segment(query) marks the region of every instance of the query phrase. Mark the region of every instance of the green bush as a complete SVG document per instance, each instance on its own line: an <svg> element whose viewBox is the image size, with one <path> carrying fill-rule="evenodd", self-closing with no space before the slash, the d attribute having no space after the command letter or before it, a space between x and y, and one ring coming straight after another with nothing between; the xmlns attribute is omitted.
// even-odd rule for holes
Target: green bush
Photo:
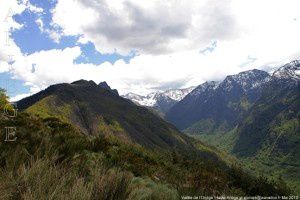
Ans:
<svg viewBox="0 0 300 200"><path fill-rule="evenodd" d="M123 199L127 199L128 195L129 195L128 190L129 184L133 176L132 174L128 172L124 172L118 169L110 169L103 173L101 173L95 174L94 179L95 180L93 189L92 198L92 199L96 199L111 200L118 199L122 200Z"/></svg>
<svg viewBox="0 0 300 200"><path fill-rule="evenodd" d="M158 184L154 182L150 179L149 178L145 179L139 178L133 178L131 182L130 187L130 191L131 191L128 199L135 200L146 200L151 199L156 200L154 199L174 200L179 199L179 197L178 192L174 189L171 188L166 185L160 184Z"/></svg>
<svg viewBox="0 0 300 200"><path fill-rule="evenodd" d="M277 194L288 193L285 188L276 189L274 184L262 179L256 179L251 176L246 176L243 172L227 166L220 161L211 162L193 154L182 154L178 152L169 152L161 150L152 150L136 145L125 143L112 136L88 136L83 134L74 127L55 118L48 118L44 119L25 113L21 113L13 120L1 117L0 124L0 131L6 126L18 126L17 141L12 143L7 143L0 139L0 196L4 199L116 199L178 199L179 195L186 194L204 195L213 193L218 194L251 194L255 192L259 194L266 194L269 190ZM259 185L258 191L254 186Z"/></svg>

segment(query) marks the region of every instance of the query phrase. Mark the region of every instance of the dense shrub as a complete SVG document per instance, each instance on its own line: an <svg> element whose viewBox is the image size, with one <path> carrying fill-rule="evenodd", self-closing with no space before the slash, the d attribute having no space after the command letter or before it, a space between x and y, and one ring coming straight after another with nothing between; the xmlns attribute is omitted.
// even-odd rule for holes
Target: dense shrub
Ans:
<svg viewBox="0 0 300 200"><path fill-rule="evenodd" d="M289 194L288 188L283 187L284 183L276 184L265 179L257 179L243 172L242 170L227 166L221 162L210 162L201 158L175 152L150 150L139 146L122 142L111 135L107 137L103 136L88 136L83 134L74 127L55 118L44 119L21 112L14 120L0 116L0 130L7 126L18 126L17 142L8 143L0 139L0 198L5 199L117 199L176 199L183 195L210 195L233 194L257 195L276 194Z"/></svg>

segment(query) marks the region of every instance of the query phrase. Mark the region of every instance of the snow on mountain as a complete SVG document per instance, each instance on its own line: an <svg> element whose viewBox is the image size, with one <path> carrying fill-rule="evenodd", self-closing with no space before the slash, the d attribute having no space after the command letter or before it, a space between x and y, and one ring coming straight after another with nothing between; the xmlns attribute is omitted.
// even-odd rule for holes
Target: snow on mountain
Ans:
<svg viewBox="0 0 300 200"><path fill-rule="evenodd" d="M134 93L129 93L125 95L122 96L128 99L130 99L134 100L138 102L138 101L142 101L144 97L144 96L139 95Z"/></svg>
<svg viewBox="0 0 300 200"><path fill-rule="evenodd" d="M140 95L132 93L129 93L123 96L124 97L138 104L143 106L154 107L162 107L164 108L160 110L166 110L165 107L169 107L177 102L181 101L185 97L189 94L189 96L194 96L196 97L200 95L205 92L216 90L231 91L232 89L241 88L241 90L245 92L258 87L263 84L270 80L270 76L267 72L255 69L253 69L236 74L227 76L222 82L211 81L203 83L197 87L192 87L184 89L172 89L165 91L161 92L157 92L151 93L145 96Z"/></svg>
<svg viewBox="0 0 300 200"><path fill-rule="evenodd" d="M164 91L154 92L144 96L132 93L129 93L123 96L123 97L128 99L139 105L150 107L155 107L164 112L166 111L177 102L184 98L187 94L191 92L195 87L188 87L190 88L180 89L171 89Z"/></svg>
<svg viewBox="0 0 300 200"><path fill-rule="evenodd" d="M231 95L241 93L248 94L249 92L252 94L254 90L259 91L262 85L270 81L271 79L276 78L281 80L296 81L298 82L300 79L300 60L295 60L281 67L274 72L271 77L268 73L264 71L255 69L242 72L234 75L230 75L226 77L223 81L219 82L212 81L203 83L197 87L192 87L184 89L173 89L151 93L145 96L140 95L132 93L129 93L123 96L137 104L144 106L157 108L164 112L168 111L175 103L180 101L189 94L188 97L191 98L196 98L201 95L205 93L210 93L216 91L222 91Z"/></svg>
<svg viewBox="0 0 300 200"><path fill-rule="evenodd" d="M269 81L270 80L270 76L267 72L255 69L251 70L250 70L238 73L239 74L231 75L227 76L221 84L220 82L220 87L222 87L225 91L229 91L233 88L237 86L242 87L240 88L244 91L247 91L251 89L253 89Z"/></svg>
<svg viewBox="0 0 300 200"><path fill-rule="evenodd" d="M178 128L182 130L193 127L191 128L198 131L205 132L215 129L212 127L219 127L223 130L228 130L234 126L234 123L238 118L247 108L240 106L245 104L250 105L259 98L264 85L262 84L270 80L270 75L266 72L255 69L228 76L222 82L216 82L212 81L203 83L196 88L184 98L173 106L166 114L165 117L168 121L174 124Z"/></svg>
<svg viewBox="0 0 300 200"><path fill-rule="evenodd" d="M270 75L266 72L260 70L254 69L255 70L250 70L239 73L234 75L230 75L225 78L222 82L210 81L204 83L195 88L194 90L190 92L189 96L194 96L196 97L203 94L205 92L213 91L219 89L217 90L222 90L226 92L230 91L235 88L236 89L237 87L243 89L241 90L245 92L247 91L256 88L269 81L270 79Z"/></svg>
<svg viewBox="0 0 300 200"><path fill-rule="evenodd" d="M197 96L208 90L213 90L217 88L219 84L220 83L213 81L209 81L211 82L206 82L202 84L197 87L191 92L190 92L189 96Z"/></svg>
<svg viewBox="0 0 300 200"><path fill-rule="evenodd" d="M188 94L193 90L195 89L194 85L193 87L191 87L183 89L171 89L164 92L162 93L165 95L176 101L180 101L181 100Z"/></svg>
<svg viewBox="0 0 300 200"><path fill-rule="evenodd" d="M288 63L281 67L273 73L273 77L280 79L289 79L293 80L298 81L300 80L300 60L295 60L289 63Z"/></svg>
<svg viewBox="0 0 300 200"><path fill-rule="evenodd" d="M150 94L146 96L139 95L134 93L129 93L125 95L122 96L125 98L130 100L139 105L147 106L152 107L155 103L156 102L153 97L154 97L154 95L150 95Z"/></svg>

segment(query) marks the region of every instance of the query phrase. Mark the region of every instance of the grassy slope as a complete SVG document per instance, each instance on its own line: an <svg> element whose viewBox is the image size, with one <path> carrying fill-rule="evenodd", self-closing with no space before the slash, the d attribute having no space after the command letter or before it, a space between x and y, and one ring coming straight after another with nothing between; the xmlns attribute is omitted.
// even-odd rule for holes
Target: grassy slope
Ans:
<svg viewBox="0 0 300 200"><path fill-rule="evenodd" d="M45 199L51 196L61 199L68 197L78 198L81 194L85 194L86 199L96 199L102 195L118 195L119 199L124 199L134 196L146 195L147 198L170 199L176 199L178 195L191 194L203 195L220 194L242 195L271 194L284 194L283 189L274 189L270 183L252 177L235 168L226 168L220 163L211 162L198 158L190 158L174 152L158 152L133 145L125 144L114 137L92 136L88 137L79 132L70 125L53 118L42 119L24 113L19 115L14 121L5 118L1 118L0 126L1 130L6 126L18 126L18 140L14 143L6 143L1 140L0 145L0 162L1 166L0 193L5 195L9 198L25 198L34 199L41 194ZM212 149L205 147L208 152ZM202 151L206 150L201 147Z"/></svg>
<svg viewBox="0 0 300 200"><path fill-rule="evenodd" d="M244 166L257 174L264 174L276 179L282 176L296 192L300 194L300 153L298 149L300 148L300 141L299 98L299 87L285 88L285 84L279 83L272 83L264 92L261 98L251 107L245 107L249 112L240 118L240 125L228 132L223 131L222 127L216 127L212 120L203 120L196 123L192 126L185 130L185 132L198 139L223 150L232 155L237 156L244 164ZM197 130L205 130L200 132Z"/></svg>
<svg viewBox="0 0 300 200"><path fill-rule="evenodd" d="M54 118L49 118L44 120L27 114L20 114L14 121L1 117L0 127L2 131L5 126L9 126L13 125L17 127L17 131L18 140L13 143L5 143L1 137L0 148L1 152L0 161L0 196L4 199L75 199L126 199L155 198L160 197L168 199L177 199L178 195L178 191L165 183L165 179L161 183L152 181L147 175L151 175L157 168L157 163L152 154L137 147L132 147L121 144L113 138L88 138L68 124L63 123L59 120Z"/></svg>
<svg viewBox="0 0 300 200"><path fill-rule="evenodd" d="M300 158L297 152L298 146L298 141L300 141L299 134L296 133L299 128L299 120L292 119L283 121L279 124L273 125L272 129L272 137L266 140L263 146L254 156L248 157L238 157L242 165L250 171L257 175L267 175L274 179L283 178L296 193L300 193L300 173L299 169L300 165ZM211 145L216 147L221 150L233 156L236 156L232 151L237 141L238 134L237 128L236 128L227 133L194 134L190 136ZM295 143L293 148L288 148L288 151L285 152L276 150L278 145L284 145L282 141L289 141Z"/></svg>
<svg viewBox="0 0 300 200"><path fill-rule="evenodd" d="M236 141L237 135L236 127L230 131L226 133L218 132L220 133L212 133L194 134L189 134L189 132L185 132L188 134L192 137L199 140L218 148L219 149L226 152L231 152L231 151L233 148Z"/></svg>
<svg viewBox="0 0 300 200"><path fill-rule="evenodd" d="M299 98L300 100L299 85L287 87L283 84L279 82L273 82L266 90L257 102L251 109L246 119L241 124L238 133L239 137L232 151L237 155L246 161L246 162L250 167L258 169L259 173L267 173L274 177L282 176L282 178L288 181L294 187L298 194L300 194L300 134L300 118L299 120L300 105Z"/></svg>
<svg viewBox="0 0 300 200"><path fill-rule="evenodd" d="M288 190L281 184L274 188L274 183L270 183L264 179L256 179L246 174L238 168L227 168L220 162L211 162L200 157L191 157L174 152L166 151L157 151L144 148L140 146L125 143L112 135L87 136L71 125L56 118L42 118L26 113L20 113L17 117L12 119L0 115L0 131L9 126L17 126L17 141L10 143L4 142L5 135L1 131L2 135L0 142L0 196L4 199L121 199L177 199L180 195L189 194L203 195L220 194L243 195L262 195L287 194ZM104 126L108 131L120 131L119 123L114 125ZM199 148L203 151L213 151L199 142ZM2 94L0 101L6 98ZM7 103L6 99L2 102Z"/></svg>
<svg viewBox="0 0 300 200"><path fill-rule="evenodd" d="M129 142L134 142L152 148L173 148L190 151L190 148L184 149L189 146L190 141L185 135L179 132L176 128L150 112L148 109L137 106L127 100L115 95L108 91L98 87L95 83L85 82L81 84L62 84L53 86L42 92L18 102L18 106L30 113L39 115L41 117L57 117L66 122L71 123L83 132L92 135L102 134L103 131L101 127L103 123L110 125L118 124L124 130L120 136L123 139ZM115 131L116 134L122 131Z"/></svg>

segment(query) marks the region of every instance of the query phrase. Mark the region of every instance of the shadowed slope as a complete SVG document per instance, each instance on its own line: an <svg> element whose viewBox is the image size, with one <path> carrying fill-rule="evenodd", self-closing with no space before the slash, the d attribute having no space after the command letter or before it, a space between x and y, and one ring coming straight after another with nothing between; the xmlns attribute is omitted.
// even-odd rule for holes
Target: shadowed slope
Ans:
<svg viewBox="0 0 300 200"><path fill-rule="evenodd" d="M45 90L18 102L19 109L45 117L55 116L74 125L85 133L94 135L101 134L112 134L128 142L135 142L143 146L152 148L157 147L167 149L174 148L187 150L194 147L190 144L189 138L181 133L174 127L153 114L145 108L136 105L128 100L124 99L113 92L102 87L96 84L92 81L79 80L71 84L60 84L51 86Z"/></svg>

